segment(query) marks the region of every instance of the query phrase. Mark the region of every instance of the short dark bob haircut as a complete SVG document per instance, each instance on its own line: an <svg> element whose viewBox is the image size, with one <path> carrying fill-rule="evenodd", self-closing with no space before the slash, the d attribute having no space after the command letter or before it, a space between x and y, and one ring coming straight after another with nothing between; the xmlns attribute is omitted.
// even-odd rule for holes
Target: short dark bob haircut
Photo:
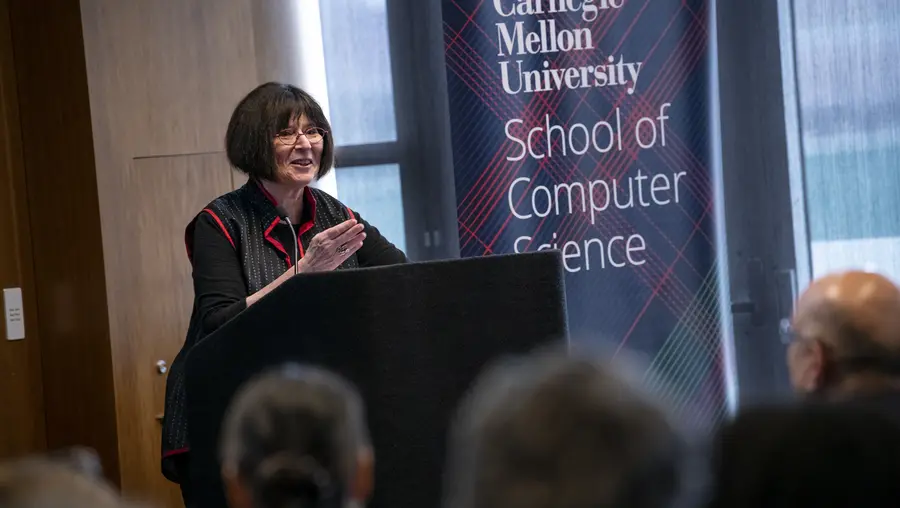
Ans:
<svg viewBox="0 0 900 508"><path fill-rule="evenodd" d="M302 115L306 116L312 125L327 131L322 141L323 146L317 179L322 177L330 171L334 162L334 144L329 123L320 105L306 92L292 85L273 82L269 82L256 87L240 101L233 112L229 122L225 138L226 153L230 164L240 171L258 179L275 181L277 177L277 170L273 143L278 133L289 127L292 120Z"/></svg>

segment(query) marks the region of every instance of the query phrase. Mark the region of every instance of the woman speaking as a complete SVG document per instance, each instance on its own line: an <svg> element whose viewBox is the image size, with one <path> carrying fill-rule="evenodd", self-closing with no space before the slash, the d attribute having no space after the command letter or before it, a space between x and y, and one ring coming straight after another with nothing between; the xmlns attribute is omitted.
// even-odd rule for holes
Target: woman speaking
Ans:
<svg viewBox="0 0 900 508"><path fill-rule="evenodd" d="M169 479L180 484L185 501L190 506L190 487L187 477L189 450L182 361L193 344L266 295L295 274L405 263L405 255L358 215L335 198L309 185L330 171L334 158L334 144L329 125L320 106L310 95L294 86L267 82L252 91L235 107L228 126L225 141L228 160L235 168L249 176L248 182L239 189L219 197L206 206L186 227L185 242L193 271L194 297L193 310L185 343L173 362L167 383L163 441L163 473Z"/></svg>

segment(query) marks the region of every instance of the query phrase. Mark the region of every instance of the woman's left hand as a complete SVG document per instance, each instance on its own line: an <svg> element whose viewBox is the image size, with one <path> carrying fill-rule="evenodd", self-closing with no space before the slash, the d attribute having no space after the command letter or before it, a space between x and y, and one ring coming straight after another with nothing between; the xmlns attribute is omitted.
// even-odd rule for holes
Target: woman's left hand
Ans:
<svg viewBox="0 0 900 508"><path fill-rule="evenodd" d="M335 269L361 248L365 239L364 226L354 219L350 219L338 225L328 229L314 236L306 253L297 265L300 272L309 272L330 271Z"/></svg>

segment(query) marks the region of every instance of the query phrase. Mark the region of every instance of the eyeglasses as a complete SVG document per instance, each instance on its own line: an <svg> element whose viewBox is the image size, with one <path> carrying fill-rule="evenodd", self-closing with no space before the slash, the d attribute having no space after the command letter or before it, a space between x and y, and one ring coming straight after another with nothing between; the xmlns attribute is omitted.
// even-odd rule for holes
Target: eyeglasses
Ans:
<svg viewBox="0 0 900 508"><path fill-rule="evenodd" d="M317 127L312 127L301 131L283 131L277 134L276 139L281 143L285 145L293 145L297 143L302 134L310 144L316 144L321 142L328 131Z"/></svg>

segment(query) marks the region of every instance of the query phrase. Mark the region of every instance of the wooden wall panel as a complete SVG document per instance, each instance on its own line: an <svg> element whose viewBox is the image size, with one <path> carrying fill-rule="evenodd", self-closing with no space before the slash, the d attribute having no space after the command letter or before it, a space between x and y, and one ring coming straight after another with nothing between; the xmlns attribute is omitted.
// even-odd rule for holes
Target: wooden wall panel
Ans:
<svg viewBox="0 0 900 508"><path fill-rule="evenodd" d="M79 444L97 449L113 482L118 480L118 454L113 375L110 362L110 343L105 276L87 82L78 2L57 0L50 8L37 8L32 0L9 0L23 154L33 250L36 297L40 316L37 326L41 349L47 444L50 449Z"/></svg>
<svg viewBox="0 0 900 508"><path fill-rule="evenodd" d="M122 151L133 157L214 152L222 150L225 128L232 109L239 99L257 84L251 17L250 0L133 0L118 2L103 0L82 0L82 7L86 52L98 140L107 139L117 142L111 149ZM98 167L101 173L113 168Z"/></svg>
<svg viewBox="0 0 900 508"><path fill-rule="evenodd" d="M0 414L0 458L19 456L44 449L46 444L40 350L31 241L26 195L24 163L23 163L17 92L9 18L8 0L0 0L0 288L20 287L23 291L23 306L26 323L26 340L11 342L6 341L5 319L0 318Z"/></svg>

